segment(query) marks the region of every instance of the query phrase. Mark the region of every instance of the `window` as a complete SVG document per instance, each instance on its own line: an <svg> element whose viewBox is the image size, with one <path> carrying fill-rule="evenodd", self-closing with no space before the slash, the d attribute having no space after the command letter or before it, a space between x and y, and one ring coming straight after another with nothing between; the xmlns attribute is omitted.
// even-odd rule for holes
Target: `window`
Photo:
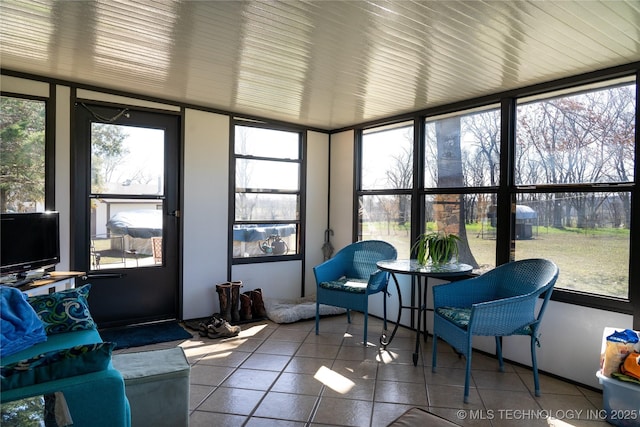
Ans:
<svg viewBox="0 0 640 427"><path fill-rule="evenodd" d="M500 146L500 110L493 108L450 116L431 118L424 122L424 156L419 163L422 173L414 173L413 152L420 143L414 137L413 122L406 122L363 130L361 145L361 189L359 193L359 240L380 239L393 244L401 257L409 258L412 244L422 232L437 231L456 234L463 240L460 246L460 261L472 265L476 272L495 267L496 241L496 224L495 209L499 176ZM424 225L412 224L412 210L417 210L414 214L424 219ZM415 192L420 175L424 183L421 190ZM416 207L416 200L423 200Z"/></svg>
<svg viewBox="0 0 640 427"><path fill-rule="evenodd" d="M0 101L1 106L0 123L0 185L0 212L30 212L43 211L50 207L46 205L46 166L47 158L45 125L46 121L46 102L41 100L26 99L6 96L1 96Z"/></svg>
<svg viewBox="0 0 640 427"><path fill-rule="evenodd" d="M459 253L458 261L472 266L475 273L481 273L496 266L496 232L495 207L496 193L465 193L463 194L426 194L424 203L425 223L424 232L441 232L457 235L461 239L458 245Z"/></svg>
<svg viewBox="0 0 640 427"><path fill-rule="evenodd" d="M634 181L635 121L635 84L603 88L572 94L532 101L523 100L517 107L517 128L515 169L516 185L539 185L625 183Z"/></svg>
<svg viewBox="0 0 640 427"><path fill-rule="evenodd" d="M165 130L138 126L92 122L91 127L91 152L90 167L91 171L90 194L90 245L89 250L91 271L118 268L136 268L162 264L162 250L165 191L164 179L165 173Z"/></svg>
<svg viewBox="0 0 640 427"><path fill-rule="evenodd" d="M461 240L459 244L459 261L471 265L476 273L495 267L497 222L496 218L497 190L499 182L500 142L500 117L499 110L492 107L486 109L441 117L428 118L425 122L424 163L424 203L422 207L424 218L424 227L420 232L434 231L458 235Z"/></svg>
<svg viewBox="0 0 640 427"><path fill-rule="evenodd" d="M457 234L461 238L459 261L474 266L474 273L481 273L511 260L540 257L555 261L561 272L552 298L560 301L627 313L638 312L640 292L637 268L631 257L637 258L640 230L631 230L632 219L638 218L639 195L637 184L637 155L640 151L635 140L637 119L636 80L637 66L630 66L626 78L619 69L609 80L604 74L586 77L588 84L581 84L580 78L523 89L526 95L519 98L517 90L495 96L495 104L482 107L472 99L473 109L459 111L459 106L434 108L399 124L368 128L356 136L359 153L359 180L355 185L360 207L355 222L359 239L382 239L395 245L401 257L409 257L411 245L421 233L435 231Z"/></svg>
<svg viewBox="0 0 640 427"><path fill-rule="evenodd" d="M579 88L572 93L529 101L525 99L518 105L517 114L514 177L519 189L517 200L520 216L516 215L515 257L519 259L537 256L549 257L558 264L561 272L555 289L629 300L629 284L631 201L631 192L623 190L634 182L635 124L635 84L618 84L612 87Z"/></svg>
<svg viewBox="0 0 640 427"><path fill-rule="evenodd" d="M302 190L303 186L302 173L302 136L300 132L270 129L237 123L234 127L234 141L233 148L235 171L235 189L233 227L233 256L235 260L258 258L263 259L281 256L294 256L300 253Z"/></svg>
<svg viewBox="0 0 640 427"><path fill-rule="evenodd" d="M625 208L630 202L630 192L583 192L575 191L562 193L523 193L518 195L518 212L516 216L516 235L515 254L517 259L534 258L541 257L551 259L559 266L561 273L555 286L559 289L617 298L629 299L630 229L625 225Z"/></svg>
<svg viewBox="0 0 640 427"><path fill-rule="evenodd" d="M428 118L425 123L425 188L488 187L497 187L499 183L500 141L500 113L498 109L493 108L488 110L464 113L443 117Z"/></svg>
<svg viewBox="0 0 640 427"><path fill-rule="evenodd" d="M413 154L414 140L413 123L404 123L370 129L363 132L361 147L361 168L359 200L359 240L373 239L386 241L394 245L401 257L408 257L411 245L411 190L413 186Z"/></svg>

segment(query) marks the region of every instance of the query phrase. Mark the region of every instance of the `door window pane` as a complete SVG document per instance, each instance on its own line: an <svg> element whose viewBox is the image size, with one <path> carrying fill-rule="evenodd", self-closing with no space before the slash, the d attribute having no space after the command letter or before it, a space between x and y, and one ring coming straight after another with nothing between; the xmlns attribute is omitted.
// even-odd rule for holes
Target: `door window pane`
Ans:
<svg viewBox="0 0 640 427"><path fill-rule="evenodd" d="M91 225L90 260L91 270L100 270L114 268L131 268L151 266L163 263L162 252L163 222L163 202L158 200L120 199L91 199Z"/></svg>
<svg viewBox="0 0 640 427"><path fill-rule="evenodd" d="M91 128L92 145L91 150L91 193L96 194L156 195L164 195L164 130L129 126L98 123L92 123Z"/></svg>
<svg viewBox="0 0 640 427"><path fill-rule="evenodd" d="M544 99L519 105L517 111L517 142L515 152L515 180L517 185L552 184L612 183L634 181L635 121L635 84L601 89L572 95Z"/></svg>
<svg viewBox="0 0 640 427"><path fill-rule="evenodd" d="M479 187L494 186L499 185L500 127L500 109L491 109L483 111L463 114L436 119L429 118L425 123L425 188Z"/></svg>
<svg viewBox="0 0 640 427"><path fill-rule="evenodd" d="M93 122L91 126L91 197L90 264L92 271L113 268L133 268L163 265L162 251L164 199L164 130L159 129L98 123ZM153 196L151 197L129 198L133 196Z"/></svg>
<svg viewBox="0 0 640 427"><path fill-rule="evenodd" d="M2 96L0 100L1 111L0 118L0 179L0 212L32 212L45 211L45 102L26 99Z"/></svg>

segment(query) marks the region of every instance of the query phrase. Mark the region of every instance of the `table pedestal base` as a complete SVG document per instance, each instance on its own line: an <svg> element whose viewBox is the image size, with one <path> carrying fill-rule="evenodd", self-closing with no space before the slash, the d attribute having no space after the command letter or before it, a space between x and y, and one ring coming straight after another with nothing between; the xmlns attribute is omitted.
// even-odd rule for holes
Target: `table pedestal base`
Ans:
<svg viewBox="0 0 640 427"><path fill-rule="evenodd" d="M413 365L417 365L420 349L420 334L426 343L428 337L426 313L427 309L427 277L446 279L451 279L455 277L461 277L468 274L472 271L472 267L466 264L456 263L441 265L428 265L420 264L414 259L406 259L404 260L389 260L376 262L379 269L390 273L395 284L398 295L399 307L397 320L390 337L387 332L386 327L380 339L381 346L385 349L393 340L400 322L403 308L411 310L411 328L416 329L416 338L415 351L413 355ZM403 305L401 291L396 274L402 274L411 276L411 305ZM414 315L417 311L417 324ZM422 293L424 283L424 294Z"/></svg>
<svg viewBox="0 0 640 427"><path fill-rule="evenodd" d="M427 342L428 334L426 316L427 299L426 278L422 278L418 276L412 276L411 293L411 304L415 300L417 288L417 297L418 305L403 305L402 299L402 295L396 275L392 271L391 276L395 284L398 293L399 307L397 320L390 336L386 333L388 332L385 328L379 342L384 350L392 341L400 324L401 317L403 308L412 310L411 328L415 327L413 314L417 311L417 323L415 345L415 350L412 356L414 365L416 367L420 351L420 336L422 333L425 344ZM425 283L424 296L422 293L422 281Z"/></svg>

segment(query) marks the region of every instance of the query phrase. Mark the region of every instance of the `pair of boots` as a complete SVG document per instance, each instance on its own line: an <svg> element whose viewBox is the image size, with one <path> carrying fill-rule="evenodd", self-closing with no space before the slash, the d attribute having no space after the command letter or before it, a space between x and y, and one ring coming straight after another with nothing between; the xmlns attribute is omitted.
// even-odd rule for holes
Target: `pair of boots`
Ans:
<svg viewBox="0 0 640 427"><path fill-rule="evenodd" d="M232 337L237 336L241 330L240 326L232 326L224 319L220 317L214 316L207 321L199 324L199 333L201 337L215 338Z"/></svg>
<svg viewBox="0 0 640 427"><path fill-rule="evenodd" d="M257 287L257 289L245 292L240 295L240 301L241 305L240 316L242 320L250 320L254 318L263 318L267 317L266 309L265 308L261 289Z"/></svg>
<svg viewBox="0 0 640 427"><path fill-rule="evenodd" d="M243 286L241 281L232 281L216 285L216 291L219 295L220 309L220 314L223 319L231 323L236 323L242 320L250 320L254 318L262 318L266 317L266 312L261 289L254 290L245 292L241 294L239 289ZM240 304L240 310L237 308Z"/></svg>

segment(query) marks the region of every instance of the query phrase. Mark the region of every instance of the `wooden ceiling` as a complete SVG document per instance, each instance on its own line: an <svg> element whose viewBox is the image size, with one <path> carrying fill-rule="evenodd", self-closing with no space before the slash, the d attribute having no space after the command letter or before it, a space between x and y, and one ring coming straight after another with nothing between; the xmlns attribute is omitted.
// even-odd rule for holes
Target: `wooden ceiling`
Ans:
<svg viewBox="0 0 640 427"><path fill-rule="evenodd" d="M4 0L0 2L0 62L3 69L22 72L232 112L329 130L632 62L640 61L640 2L636 0L604 1L289 1L82 1Z"/></svg>

